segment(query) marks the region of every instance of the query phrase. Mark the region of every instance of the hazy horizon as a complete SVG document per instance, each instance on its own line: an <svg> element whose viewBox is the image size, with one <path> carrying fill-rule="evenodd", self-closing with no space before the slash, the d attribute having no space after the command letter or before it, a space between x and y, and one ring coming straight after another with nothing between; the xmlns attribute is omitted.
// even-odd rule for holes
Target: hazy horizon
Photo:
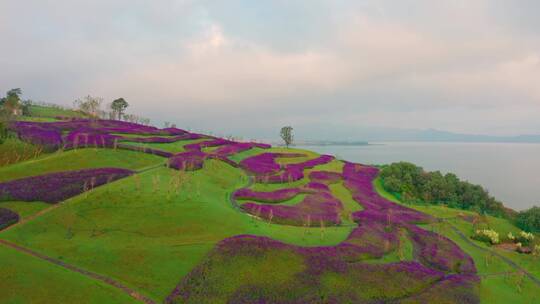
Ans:
<svg viewBox="0 0 540 304"><path fill-rule="evenodd" d="M156 125L168 120L182 127L263 139L283 125L292 125L301 134L316 134L321 130L332 130L337 139L347 139L347 130L386 129L434 129L466 134L511 135L540 133L540 85L540 21L537 17L540 6L536 1L362 1L165 1L151 4L137 1L95 1L91 3L75 1L7 1L0 3L0 33L5 44L0 50L0 92L20 86L26 98L69 106L75 99L89 94L104 97L107 102L123 96L130 104L129 112L150 118Z"/></svg>

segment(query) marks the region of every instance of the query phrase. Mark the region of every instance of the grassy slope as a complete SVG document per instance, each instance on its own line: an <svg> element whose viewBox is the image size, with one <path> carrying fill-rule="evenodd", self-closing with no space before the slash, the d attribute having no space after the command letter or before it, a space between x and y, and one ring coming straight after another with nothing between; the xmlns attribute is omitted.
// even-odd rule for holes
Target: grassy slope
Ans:
<svg viewBox="0 0 540 304"><path fill-rule="evenodd" d="M330 227L322 234L320 228L309 228L275 225L256 220L234 208L227 199L231 192L247 184L247 178L241 171L218 161L207 161L203 170L185 173L161 167L98 188L87 194L73 198L64 205L25 224L0 233L1 237L81 267L118 279L148 295L159 302L172 290L182 276L188 273L218 241L237 234L252 234L268 236L289 243L308 246L337 244L348 236L351 227ZM165 159L153 155L121 150L84 149L60 153L0 169L0 180L72 169L110 166L136 169L158 164ZM491 303L536 302L534 286L525 279L522 294L516 291L517 276L507 278L499 276L483 278L481 291L483 301ZM481 275L510 270L506 264L494 258L486 258L484 253L462 241L447 227L431 227L453 239L474 258ZM361 208L351 199L347 189L340 184L333 184L331 189L335 196L342 200L347 211L355 211ZM456 210L440 207L410 206L442 218L456 216ZM305 184L308 178L288 185L276 185L254 184L254 190L266 191ZM264 151L283 152L282 147L269 150L252 149L231 157L237 161ZM340 172L343 165L339 160L306 171L306 175L313 170L326 170ZM28 215L40 208L13 201L10 206ZM16 284L17 269L9 268L3 275L7 284ZM407 238L402 238L405 259L412 259L412 245ZM70 291L86 292L82 285L85 278L75 278ZM497 228L511 230L513 226L499 219L489 219ZM375 262L396 262L401 258L394 252ZM318 156L310 151L308 157L289 159L281 163L303 161ZM177 194L170 181L180 177L183 182ZM454 223L466 233L468 223L457 219ZM177 152L187 142L166 144ZM383 196L395 200L391 195L383 191L378 183L377 187ZM40 267L29 264L35 272ZM28 280L35 279L36 275L30 274ZM62 296L53 293L51 299Z"/></svg>
<svg viewBox="0 0 540 304"><path fill-rule="evenodd" d="M165 168L159 168L97 188L86 196L80 196L67 201L66 205L52 211L30 222L0 234L1 237L43 252L54 257L61 257L66 261L121 280L160 301L172 290L182 276L188 273L217 242L227 237L247 233L267 236L290 243L304 245L332 245L344 240L350 231L350 227L326 228L322 235L319 228L306 228L276 225L255 220L232 206L228 200L230 193L247 182L247 177L239 170L217 161L208 161L203 170L182 174L186 181L178 194L168 195L171 175L176 176L179 172ZM153 190L157 175L159 178L159 189Z"/></svg>
<svg viewBox="0 0 540 304"><path fill-rule="evenodd" d="M35 158L42 154L40 147L24 142L15 137L4 140L4 143L0 144L0 167L19 162Z"/></svg>
<svg viewBox="0 0 540 304"><path fill-rule="evenodd" d="M35 202L13 201L7 201L5 202L0 202L0 208L6 208L11 210L17 213L23 219L30 216L35 214L44 209L51 207L53 205L43 202Z"/></svg>
<svg viewBox="0 0 540 304"><path fill-rule="evenodd" d="M526 278L522 280L519 274L490 276L489 274L514 271L509 265L496 256L487 255L484 251L477 249L461 239L454 231L449 228L447 224L442 223L424 228L429 229L433 229L437 232L446 236L454 241L474 259L478 272L482 277L480 292L482 303L535 303L540 301L540 293L538 293L538 287ZM540 276L540 259L535 261L533 256L519 254L514 252L506 252L494 248L490 248L513 259L518 264L537 276ZM438 206L420 205L405 205L437 217L446 218L453 217L461 213L466 214L471 212ZM489 225L494 229L498 231L518 231L520 230L506 220L492 217L488 217ZM470 235L472 231L472 224L460 219L454 219L449 222L466 235ZM375 180L375 186L380 195L397 203L401 203L397 198L383 189L380 179ZM473 241L477 244L488 249L488 246L480 242ZM521 287L518 287L520 281L522 281Z"/></svg>
<svg viewBox="0 0 540 304"><path fill-rule="evenodd" d="M2 282L0 296L0 303L136 303L130 297L113 288L79 274L19 252L7 247L0 246L0 282Z"/></svg>
<svg viewBox="0 0 540 304"><path fill-rule="evenodd" d="M0 182L31 176L54 172L70 170L76 170L88 168L113 167L130 169L135 170L158 164L166 160L161 157L149 154L132 151L123 150L101 149L88 148L84 149L72 150L64 152L57 152L37 159L0 168Z"/></svg>
<svg viewBox="0 0 540 304"><path fill-rule="evenodd" d="M53 118L58 116L69 117L84 118L88 116L83 113L77 111L69 109L64 109L46 106L34 105L30 106L30 116L36 117L40 117Z"/></svg>
<svg viewBox="0 0 540 304"><path fill-rule="evenodd" d="M210 140L211 139L203 138L205 139L188 140L184 140L178 141L171 143L147 143L127 142L123 142L123 144L125 144L142 147L146 147L160 150L173 153L177 153L185 151L184 146L188 144L197 143Z"/></svg>

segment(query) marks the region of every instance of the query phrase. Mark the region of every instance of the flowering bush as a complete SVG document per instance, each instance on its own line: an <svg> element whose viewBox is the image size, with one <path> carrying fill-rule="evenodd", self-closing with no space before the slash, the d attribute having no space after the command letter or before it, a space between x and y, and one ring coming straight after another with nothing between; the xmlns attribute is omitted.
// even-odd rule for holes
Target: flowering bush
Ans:
<svg viewBox="0 0 540 304"><path fill-rule="evenodd" d="M67 171L42 175L20 179L3 183L0 183L0 201L16 200L21 201L41 201L49 203L56 203L79 194L85 191L112 181L131 175L134 172L126 169L110 168L100 168L98 169L87 169L75 171Z"/></svg>
<svg viewBox="0 0 540 304"><path fill-rule="evenodd" d="M533 234L523 231L521 231L517 237L516 236L515 241L519 242L524 246L529 246L529 245L534 239L535 238Z"/></svg>
<svg viewBox="0 0 540 304"><path fill-rule="evenodd" d="M476 230L474 235L471 237L476 240L477 240L491 244L497 244L501 241L499 239L499 235L496 231L489 229L479 229L481 230Z"/></svg>

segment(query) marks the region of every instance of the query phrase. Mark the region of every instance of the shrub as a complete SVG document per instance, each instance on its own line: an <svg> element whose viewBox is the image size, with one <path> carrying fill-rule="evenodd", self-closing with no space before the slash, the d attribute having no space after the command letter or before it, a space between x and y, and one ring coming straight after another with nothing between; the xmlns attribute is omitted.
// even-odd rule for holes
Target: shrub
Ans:
<svg viewBox="0 0 540 304"><path fill-rule="evenodd" d="M483 229L481 230L476 230L475 234L472 237L473 239L491 244L497 244L500 242L499 235L496 231L489 229Z"/></svg>
<svg viewBox="0 0 540 304"><path fill-rule="evenodd" d="M540 232L540 207L535 206L531 208L520 212L519 212L516 219L516 223L518 227L525 231L532 232Z"/></svg>

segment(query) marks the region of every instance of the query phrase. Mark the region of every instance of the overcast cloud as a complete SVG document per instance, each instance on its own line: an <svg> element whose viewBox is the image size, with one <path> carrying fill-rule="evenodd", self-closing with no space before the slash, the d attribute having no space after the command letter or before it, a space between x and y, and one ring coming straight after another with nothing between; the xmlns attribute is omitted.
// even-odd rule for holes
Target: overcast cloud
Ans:
<svg viewBox="0 0 540 304"><path fill-rule="evenodd" d="M423 1L411 0L389 1L133 1L20 1L2 0L0 4L0 91L21 86L26 98L69 105L78 97L89 94L103 97L108 101L122 96L131 104L130 111L151 118L153 122L173 121L183 127L264 138L268 131L290 123L308 137L311 126L359 128L367 126L401 128L434 128L457 132L502 135L540 132L540 1L473 0Z"/></svg>

